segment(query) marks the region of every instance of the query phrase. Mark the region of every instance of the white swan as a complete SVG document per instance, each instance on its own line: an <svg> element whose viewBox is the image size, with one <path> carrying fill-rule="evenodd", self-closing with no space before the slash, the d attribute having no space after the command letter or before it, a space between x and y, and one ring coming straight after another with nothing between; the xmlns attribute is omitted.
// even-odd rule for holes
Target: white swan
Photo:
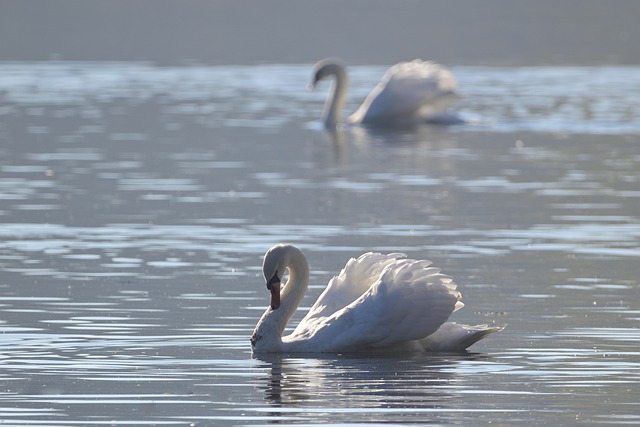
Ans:
<svg viewBox="0 0 640 427"><path fill-rule="evenodd" d="M382 79L360 106L347 120L352 124L366 124L386 126L399 125L414 125L422 122L437 121L448 121L452 119L452 115L445 115L445 111L458 97L456 90L457 84L451 72L440 64L416 59L412 61L398 63L387 70ZM323 120L326 128L333 129L342 124L342 114L348 89L348 80L345 66L339 59L329 58L320 61L315 65L310 89L314 89L319 81L331 77L335 78L332 89L324 107ZM460 121L456 117L453 121Z"/></svg>
<svg viewBox="0 0 640 427"><path fill-rule="evenodd" d="M264 258L263 273L271 294L271 303L256 326L251 339L252 351L257 354L268 353L301 353L374 351L379 350L404 351L461 351L491 333L502 330L503 326L491 327L486 325L470 326L446 322L453 312L463 307L461 296L451 278L440 273L438 268L430 267L431 261L406 259L404 254L396 253L385 255L378 253L367 253L349 261L339 275L334 277L307 314L290 335L282 336L288 322L298 308L308 287L309 269L306 259L301 250L292 245L278 244L267 251ZM287 269L289 277L281 291L281 281Z"/></svg>

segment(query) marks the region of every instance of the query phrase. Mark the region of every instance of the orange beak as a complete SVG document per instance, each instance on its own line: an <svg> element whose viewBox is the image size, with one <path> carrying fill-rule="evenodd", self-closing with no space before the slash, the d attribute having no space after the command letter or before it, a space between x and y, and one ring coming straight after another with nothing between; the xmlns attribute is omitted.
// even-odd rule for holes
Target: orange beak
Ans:
<svg viewBox="0 0 640 427"><path fill-rule="evenodd" d="M270 305L273 310L275 310L279 308L280 304L280 282L274 282L270 284L270 286L271 300Z"/></svg>

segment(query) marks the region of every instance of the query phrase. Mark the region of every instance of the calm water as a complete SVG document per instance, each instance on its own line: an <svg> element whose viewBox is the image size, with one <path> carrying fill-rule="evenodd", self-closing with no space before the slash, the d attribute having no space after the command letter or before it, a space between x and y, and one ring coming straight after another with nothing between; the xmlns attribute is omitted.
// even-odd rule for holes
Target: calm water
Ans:
<svg viewBox="0 0 640 427"><path fill-rule="evenodd" d="M640 68L539 67L535 68L454 68L464 96L456 108L471 124L389 132L355 129L333 137L322 132L319 121L325 91L306 92L311 65L160 68L145 63L0 63L0 418L3 425L105 425L426 424L639 424L640 416L639 283L640 221ZM369 250L402 251L414 257L431 259L457 280L467 306L451 319L466 323L508 323L508 329L475 345L469 354L350 358L344 357L255 359L250 354L249 335L269 300L260 275L261 256L269 246L284 240L303 247L312 265L312 286L303 306L310 306L330 278L352 257ZM385 70L379 67L353 67L349 110L353 110Z"/></svg>

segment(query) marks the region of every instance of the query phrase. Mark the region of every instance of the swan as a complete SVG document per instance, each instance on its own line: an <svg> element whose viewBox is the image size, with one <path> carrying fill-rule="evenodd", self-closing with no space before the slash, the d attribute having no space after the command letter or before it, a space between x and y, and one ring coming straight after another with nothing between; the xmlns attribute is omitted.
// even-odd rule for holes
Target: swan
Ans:
<svg viewBox="0 0 640 427"><path fill-rule="evenodd" d="M271 298L269 306L257 324L251 338L251 345L253 354L276 353L330 353L388 351L428 351L449 352L462 351L488 334L502 330L503 326L490 327L486 325L469 326L446 321L450 315L464 306L452 278L443 274L427 260L413 260L400 253L383 254L370 252L349 260L338 276L333 277L318 299L291 334L282 336L288 322L299 306L308 288L309 274L308 263L301 249L289 244L277 244L265 253L262 270ZM288 280L283 284L282 279L288 269Z"/></svg>
<svg viewBox="0 0 640 427"><path fill-rule="evenodd" d="M381 80L355 112L348 119L348 123L385 126L402 125L413 125L423 122L459 122L460 120L445 114L445 110L458 98L456 91L457 83L451 72L443 66L434 62L417 59L409 62L401 62L388 69ZM348 89L348 79L345 66L339 59L327 58L315 64L309 89L314 90L320 80L334 77L332 88L324 106L323 119L326 129L334 129L342 125L342 115Z"/></svg>

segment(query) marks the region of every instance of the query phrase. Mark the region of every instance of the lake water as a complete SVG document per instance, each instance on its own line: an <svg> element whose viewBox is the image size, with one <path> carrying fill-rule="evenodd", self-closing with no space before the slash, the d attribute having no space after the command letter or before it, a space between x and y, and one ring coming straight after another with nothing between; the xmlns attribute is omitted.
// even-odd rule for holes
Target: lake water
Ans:
<svg viewBox="0 0 640 427"><path fill-rule="evenodd" d="M390 424L547 425L640 423L640 306L640 67L539 67L517 68L453 67L463 97L455 108L470 124L389 131L352 129L334 136L324 133L319 120L327 84L314 93L305 91L312 65L160 67L144 63L0 63L0 418L3 425L147 425ZM307 308L348 259L369 250L405 252L412 257L429 259L455 278L467 306L451 319L465 323L508 324L507 329L474 345L469 353L450 355L399 355L380 358L334 356L253 358L248 339L269 298L260 273L261 257L268 247L283 240L301 246L310 260L312 286L302 305ZM361 65L350 70L352 85L348 108L351 112L385 70Z"/></svg>

